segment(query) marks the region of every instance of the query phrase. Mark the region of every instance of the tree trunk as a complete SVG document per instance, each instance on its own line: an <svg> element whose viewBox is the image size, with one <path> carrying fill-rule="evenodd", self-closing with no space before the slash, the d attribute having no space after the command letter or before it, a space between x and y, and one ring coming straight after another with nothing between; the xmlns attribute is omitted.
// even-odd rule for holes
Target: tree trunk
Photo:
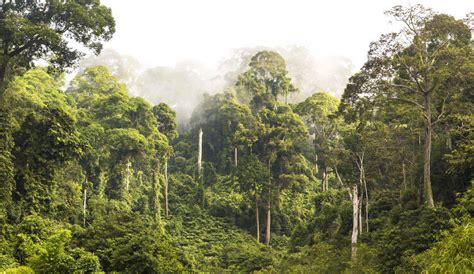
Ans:
<svg viewBox="0 0 474 274"><path fill-rule="evenodd" d="M165 185L164 183L165 193L165 214L167 218L169 216L169 212L168 195L168 186L169 182L168 177L168 162L169 161L165 160L164 169Z"/></svg>
<svg viewBox="0 0 474 274"><path fill-rule="evenodd" d="M328 178L327 167L324 167L323 175L325 187L325 190L328 191L329 189L328 182Z"/></svg>
<svg viewBox="0 0 474 274"><path fill-rule="evenodd" d="M358 200L359 200L358 209L358 229L359 233L358 234L359 236L362 235L363 231L362 212L362 202L364 195L362 191L361 195Z"/></svg>
<svg viewBox="0 0 474 274"><path fill-rule="evenodd" d="M362 163L363 179L365 194L365 199L366 203L365 208L365 214L366 228L366 232L369 232L369 199L367 187L367 183L365 173L365 169Z"/></svg>
<svg viewBox="0 0 474 274"><path fill-rule="evenodd" d="M258 198L257 194L255 198L256 208L256 230L257 242L260 242L260 231L259 214L259 205Z"/></svg>
<svg viewBox="0 0 474 274"><path fill-rule="evenodd" d="M199 131L199 135L198 152L198 163L197 161L198 167L198 173L199 177L201 175L202 165L202 140L203 132L201 128Z"/></svg>
<svg viewBox="0 0 474 274"><path fill-rule="evenodd" d="M125 187L127 194L129 191L130 186L130 182L132 175L133 175L131 170L132 166L132 165L130 161L131 160L127 160L126 166L125 177Z"/></svg>
<svg viewBox="0 0 474 274"><path fill-rule="evenodd" d="M270 244L271 226L271 208L270 197L267 206L267 216L266 233L266 244L268 245Z"/></svg>
<svg viewBox="0 0 474 274"><path fill-rule="evenodd" d="M326 173L324 169L322 172L322 180L321 178L322 186L322 190L323 192L327 191L326 186Z"/></svg>
<svg viewBox="0 0 474 274"><path fill-rule="evenodd" d="M154 183L153 187L155 203L155 219L160 225L161 223L161 205L160 198L161 188L159 176L159 168L156 168L156 170L154 174Z"/></svg>
<svg viewBox="0 0 474 274"><path fill-rule="evenodd" d="M430 208L434 208L434 201L432 192L430 164L431 164L432 135L432 130L431 111L431 107L429 103L429 94L424 94L423 101L424 113L426 121L425 135L424 150L424 171L423 175L424 179L423 178L424 186L424 196L425 202Z"/></svg>
<svg viewBox="0 0 474 274"><path fill-rule="evenodd" d="M234 165L237 166L238 164L238 150L236 146L234 149Z"/></svg>
<svg viewBox="0 0 474 274"><path fill-rule="evenodd" d="M359 202L358 189L356 183L352 188L352 195L353 219L353 224L351 242L351 259L354 263L355 262L357 257L357 246L359 227L358 229L359 219L358 221L359 215Z"/></svg>
<svg viewBox="0 0 474 274"><path fill-rule="evenodd" d="M2 98L6 88L6 78L8 63L8 57L4 56L1 64L0 65L0 98ZM8 54L7 53L7 49L5 49L4 55Z"/></svg>
<svg viewBox="0 0 474 274"><path fill-rule="evenodd" d="M451 135L449 130L448 127L445 127L446 143L446 145L449 151L452 151L453 150L452 141Z"/></svg>
<svg viewBox="0 0 474 274"><path fill-rule="evenodd" d="M83 204L83 227L87 226L86 225L86 220L87 204L87 189L88 188L84 187Z"/></svg>
<svg viewBox="0 0 474 274"><path fill-rule="evenodd" d="M202 208L204 208L205 203L204 178L202 172L202 140L203 132L201 128L199 130L199 134L198 153L198 180L202 181L201 182L202 201L201 202Z"/></svg>
<svg viewBox="0 0 474 274"><path fill-rule="evenodd" d="M402 165L402 169L403 181L403 187L405 191L407 188L406 177L406 173L405 164L403 161Z"/></svg>

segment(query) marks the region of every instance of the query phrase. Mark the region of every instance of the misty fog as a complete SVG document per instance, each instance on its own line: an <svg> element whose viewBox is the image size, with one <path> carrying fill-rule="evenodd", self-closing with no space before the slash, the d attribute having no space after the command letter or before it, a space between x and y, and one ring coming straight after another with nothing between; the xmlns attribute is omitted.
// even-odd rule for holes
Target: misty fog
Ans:
<svg viewBox="0 0 474 274"><path fill-rule="evenodd" d="M285 58L290 76L300 91L289 98L291 102L299 102L313 93L319 91L326 91L337 97L341 95L350 75L354 72L355 67L350 59L340 56L316 56L303 46L287 46L278 48L260 47L237 48L230 51L228 55L221 59L216 67L210 67L193 60L184 60L177 63L173 66L165 66L147 67L140 63L137 58L109 49L104 49L99 56L91 55L80 62L78 72L89 66L103 65L107 67L113 75L126 84L131 95L140 96L155 104L163 102L169 105L177 112L178 124L185 125L189 119L194 109L201 101L204 94L213 94L221 92L234 85L238 75L246 69L251 57L259 51L266 49L275 50Z"/></svg>

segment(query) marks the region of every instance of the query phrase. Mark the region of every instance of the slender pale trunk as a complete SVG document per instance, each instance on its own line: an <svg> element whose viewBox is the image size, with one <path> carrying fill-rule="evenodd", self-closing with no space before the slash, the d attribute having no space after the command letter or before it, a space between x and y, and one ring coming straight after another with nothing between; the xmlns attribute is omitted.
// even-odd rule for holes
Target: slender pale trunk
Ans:
<svg viewBox="0 0 474 274"><path fill-rule="evenodd" d="M256 208L256 230L257 242L260 242L260 230L259 213L259 203L257 194L255 198Z"/></svg>
<svg viewBox="0 0 474 274"><path fill-rule="evenodd" d="M234 149L234 165L237 166L238 164L238 150L236 146Z"/></svg>
<svg viewBox="0 0 474 274"><path fill-rule="evenodd" d="M329 189L328 180L328 176L327 167L324 167L323 175L325 187L325 190L328 191Z"/></svg>
<svg viewBox="0 0 474 274"><path fill-rule="evenodd" d="M356 261L357 255L357 247L359 228L358 226L359 222L359 203L358 188L356 184L352 187L352 193L351 198L352 196L353 217L353 224L351 242L351 258L353 262Z"/></svg>
<svg viewBox="0 0 474 274"><path fill-rule="evenodd" d="M84 187L83 204L83 225L85 228L86 224L86 220L87 206L87 189L88 188Z"/></svg>
<svg viewBox="0 0 474 274"><path fill-rule="evenodd" d="M132 173L131 169L132 165L130 161L128 159L126 166L125 184L126 192L129 192L130 182Z"/></svg>
<svg viewBox="0 0 474 274"><path fill-rule="evenodd" d="M322 190L323 192L327 191L326 184L326 173L324 169L322 172Z"/></svg>
<svg viewBox="0 0 474 274"><path fill-rule="evenodd" d="M423 103L424 113L426 121L425 135L424 150L424 195L425 203L427 203L428 207L433 208L434 206L434 201L432 191L431 179L430 174L431 176L430 166L431 160L432 138L432 126L433 126L431 118L431 107L429 103L429 96L426 92L423 97Z"/></svg>
<svg viewBox="0 0 474 274"><path fill-rule="evenodd" d="M267 205L267 216L266 233L266 244L268 245L270 244L271 226L271 207L270 198Z"/></svg>
<svg viewBox="0 0 474 274"><path fill-rule="evenodd" d="M363 179L365 194L365 203L366 201L365 210L365 215L366 227L366 231L369 232L369 199L367 187L367 183L365 174L365 170L363 165L362 163Z"/></svg>
<svg viewBox="0 0 474 274"><path fill-rule="evenodd" d="M169 212L168 195L168 188L169 184L168 173L168 162L169 161L165 160L164 167L164 172L165 182L164 186L165 190L165 214L167 218L169 216Z"/></svg>
<svg viewBox="0 0 474 274"><path fill-rule="evenodd" d="M362 191L361 195L358 200L359 200L358 209L358 231L359 231L358 235L360 236L363 232L362 212L362 203L363 197L364 195Z"/></svg>
<svg viewBox="0 0 474 274"><path fill-rule="evenodd" d="M202 181L201 182L202 201L201 201L203 209L205 204L204 178L202 172L202 142L203 132L201 128L199 130L199 134L198 153L198 180Z"/></svg>
<svg viewBox="0 0 474 274"><path fill-rule="evenodd" d="M199 131L199 135L198 152L198 175L201 175L202 165L202 140L203 132L201 128Z"/></svg>
<svg viewBox="0 0 474 274"><path fill-rule="evenodd" d="M350 200L352 200L352 194L350 189L345 187L341 177L336 166L333 167L335 168L333 168L339 183L340 183L341 187L344 187L342 188L347 189L349 196Z"/></svg>

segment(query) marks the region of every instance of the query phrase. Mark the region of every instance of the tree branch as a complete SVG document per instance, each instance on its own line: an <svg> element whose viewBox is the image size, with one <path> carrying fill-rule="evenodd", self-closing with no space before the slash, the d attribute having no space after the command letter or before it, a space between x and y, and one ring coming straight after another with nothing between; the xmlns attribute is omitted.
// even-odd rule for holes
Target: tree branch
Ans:
<svg viewBox="0 0 474 274"><path fill-rule="evenodd" d="M387 98L390 100L396 100L401 101L407 103L409 103L418 107L422 109L423 109L423 106L417 102L409 99L399 98Z"/></svg>
<svg viewBox="0 0 474 274"><path fill-rule="evenodd" d="M431 123L431 125L435 125L437 123L441 121L441 119L445 112L445 107L446 101L449 96L449 94L447 95L443 98L443 102L442 102L440 114L437 116L436 120Z"/></svg>

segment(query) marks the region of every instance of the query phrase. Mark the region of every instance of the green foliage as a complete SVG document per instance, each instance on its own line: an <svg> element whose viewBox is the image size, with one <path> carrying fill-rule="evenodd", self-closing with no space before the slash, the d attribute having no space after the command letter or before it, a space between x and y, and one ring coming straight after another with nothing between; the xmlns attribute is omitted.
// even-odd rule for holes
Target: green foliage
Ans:
<svg viewBox="0 0 474 274"><path fill-rule="evenodd" d="M312 240L313 244L304 246L302 249L297 252L288 253L282 260L278 268L285 272L296 273L339 273L344 271L348 267L347 262L344 258L348 258L349 248L339 248L329 243L325 242L322 236L316 233Z"/></svg>
<svg viewBox="0 0 474 274"><path fill-rule="evenodd" d="M0 48L0 86L2 86L7 75L12 75L19 69L32 67L36 60L41 59L48 60L53 67L61 69L72 66L83 54L80 50L70 45L69 41L73 40L98 53L102 48L102 41L110 39L115 31L115 23L110 9L100 4L98 0L75 1L61 2L49 0L45 1L10 1L2 4L0 15L1 23L0 32L1 39Z"/></svg>
<svg viewBox="0 0 474 274"><path fill-rule="evenodd" d="M42 273L72 272L76 271L87 272L93 272L101 270L98 258L91 253L87 252L80 248L78 248L66 251L66 246L69 242L71 238L71 232L68 230L59 230L49 237L43 242L37 244L33 247L34 251L34 255L27 259L29 265L35 272Z"/></svg>
<svg viewBox="0 0 474 274"><path fill-rule="evenodd" d="M175 218L168 223L167 228L178 247L178 253L188 271L206 271L217 272L231 269L235 271L253 271L263 269L273 264L271 249L261 244L257 243L255 239L244 231L235 227L222 219L210 216L206 213L202 212L197 208L185 208L183 207Z"/></svg>
<svg viewBox="0 0 474 274"><path fill-rule="evenodd" d="M140 273L163 273L178 272L182 270L182 265L178 258L177 254L174 248L171 244L169 240L162 235L150 234L148 230L135 235L125 235L123 239L120 239L119 247L113 251L111 264L113 265L113 269L129 272Z"/></svg>
<svg viewBox="0 0 474 274"><path fill-rule="evenodd" d="M177 257L175 249L170 243L169 239L160 233L160 229L155 225L151 218L143 218L137 214L118 209L112 210L110 208L105 212L108 212L107 218L101 220L99 219L86 229L78 232L76 236L86 250L93 251L99 258L104 271L134 271L171 272L179 271L182 267Z"/></svg>
<svg viewBox="0 0 474 274"><path fill-rule="evenodd" d="M176 120L176 112L167 105L163 103L161 103L153 107L153 112L158 122L158 130L167 136L168 140L172 140L178 137L177 127Z"/></svg>
<svg viewBox="0 0 474 274"><path fill-rule="evenodd" d="M21 267L16 267L3 270L6 272L4 273L13 274L31 274L36 273L30 267L24 266L19 266Z"/></svg>
<svg viewBox="0 0 474 274"><path fill-rule="evenodd" d="M63 69L72 64L81 54L67 44L66 38L98 51L115 30L111 13L97 0L65 1L7 1L0 9L0 259L0 271L8 273L130 272L135 273L214 272L376 273L410 272L473 272L473 261L472 108L473 58L471 32L464 22L419 6L407 8L395 7L387 13L408 24L406 30L385 36L371 45L368 62L350 80L341 101L324 92L318 92L294 105L287 103L287 97L298 90L288 75L285 61L277 52L261 51L247 58L249 67L241 67L234 87L214 95L205 95L187 124L178 130L175 111L163 102L153 106L143 98L130 96L126 86L103 66L85 68L67 85L59 74L50 74L44 69L25 70L41 58ZM176 73L161 69L150 70L143 79L158 78L165 81L190 80L180 84L189 101L197 95L188 93L196 78L188 68L178 68ZM203 132L202 169L197 170L198 132ZM421 204L428 196L432 180L436 206ZM133 80L119 60L115 60L121 75ZM260 243L265 230L266 245ZM134 87L148 88L147 82ZM183 101L177 108L190 105Z"/></svg>
<svg viewBox="0 0 474 274"><path fill-rule="evenodd" d="M292 83L287 71L285 61L278 53L270 51L260 51L251 58L249 65L249 70L239 75L236 86L245 88L252 96L252 106L254 111L258 111L263 107L270 107L278 98L278 96L285 96L286 97L291 93L299 91Z"/></svg>
<svg viewBox="0 0 474 274"><path fill-rule="evenodd" d="M442 239L433 246L433 247L422 253L417 255L413 258L417 266L427 273L466 273L474 271L474 222L472 219L464 224L458 225L453 228L442 233Z"/></svg>
<svg viewBox="0 0 474 274"><path fill-rule="evenodd" d="M430 209L422 207L412 210L405 210L401 212L396 212L392 215L391 226L372 235L375 239L375 247L377 250L377 261L378 265L377 269L384 271L391 271L397 269L401 271L412 271L412 267L408 260L411 256L422 252L428 249L439 236L441 231L450 227L449 220L449 214L445 209L441 208Z"/></svg>

